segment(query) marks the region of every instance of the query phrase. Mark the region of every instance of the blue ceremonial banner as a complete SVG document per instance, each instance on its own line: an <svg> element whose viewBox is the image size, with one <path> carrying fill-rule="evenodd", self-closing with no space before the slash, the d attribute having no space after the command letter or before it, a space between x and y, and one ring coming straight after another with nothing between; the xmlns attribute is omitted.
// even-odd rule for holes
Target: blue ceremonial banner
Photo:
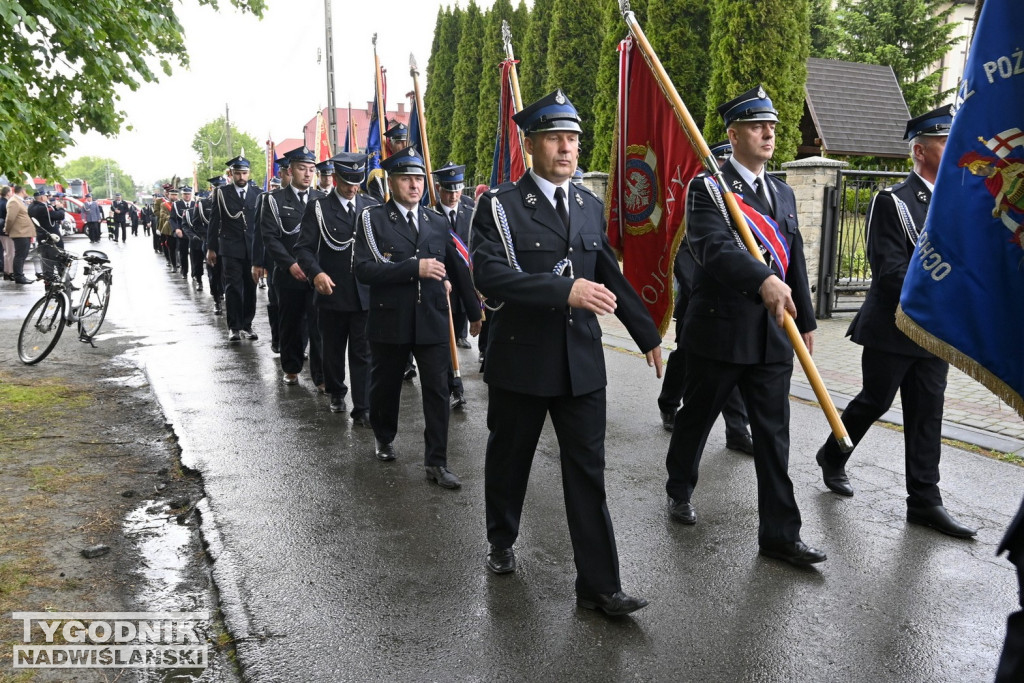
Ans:
<svg viewBox="0 0 1024 683"><path fill-rule="evenodd" d="M1021 56L1024 21L1024 3L1019 0L985 0L957 97L951 131L942 157L926 225L912 257L903 287L896 323L909 337L983 383L1024 417L1024 234L1024 68Z"/></svg>
<svg viewBox="0 0 1024 683"><path fill-rule="evenodd" d="M384 182L385 175L380 165L382 140L381 131L381 123L378 116L378 100L375 96L370 118L367 142L365 150L367 157L366 180L363 187L367 192L371 183L379 183L379 187L382 197L385 193Z"/></svg>
<svg viewBox="0 0 1024 683"><path fill-rule="evenodd" d="M422 156L423 155L422 134L418 113L418 106L414 99L408 127L410 146L416 149ZM421 199L420 204L426 207L430 207L430 193L425 186ZM425 182L429 183L434 181L432 177L426 177Z"/></svg>

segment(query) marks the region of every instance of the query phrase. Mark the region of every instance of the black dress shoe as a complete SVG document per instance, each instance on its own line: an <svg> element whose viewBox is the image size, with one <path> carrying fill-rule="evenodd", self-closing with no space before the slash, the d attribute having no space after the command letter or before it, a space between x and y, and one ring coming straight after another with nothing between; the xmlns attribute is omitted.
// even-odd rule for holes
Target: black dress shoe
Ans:
<svg viewBox="0 0 1024 683"><path fill-rule="evenodd" d="M459 338L456 342L456 347L464 349L471 349L472 347L471 343L465 338Z"/></svg>
<svg viewBox="0 0 1024 683"><path fill-rule="evenodd" d="M280 347L279 342L272 341L270 348L271 348L272 353L277 354L281 353L280 352Z"/></svg>
<svg viewBox="0 0 1024 683"><path fill-rule="evenodd" d="M238 330L229 330L228 341L231 342L238 342L241 340L241 336Z"/></svg>
<svg viewBox="0 0 1024 683"><path fill-rule="evenodd" d="M929 527L948 535L959 538L973 538L978 531L961 524L949 515L943 505L929 507L908 507L907 516L908 522Z"/></svg>
<svg viewBox="0 0 1024 683"><path fill-rule="evenodd" d="M23 285L33 284L33 281L29 279L23 275L14 277L14 281L16 284Z"/></svg>
<svg viewBox="0 0 1024 683"><path fill-rule="evenodd" d="M216 300L215 299L214 306L214 315L222 315L222 306L220 301Z"/></svg>
<svg viewBox="0 0 1024 683"><path fill-rule="evenodd" d="M381 444L375 440L375 453L378 460L386 462L396 460L397 455L392 443Z"/></svg>
<svg viewBox="0 0 1024 683"><path fill-rule="evenodd" d="M330 405L330 411L334 413L340 413L345 412L346 408L343 396L332 395Z"/></svg>
<svg viewBox="0 0 1024 683"><path fill-rule="evenodd" d="M677 501L669 496L668 501L669 514L675 520L683 524L690 525L695 525L697 518L695 507L687 501Z"/></svg>
<svg viewBox="0 0 1024 683"><path fill-rule="evenodd" d="M647 601L641 598L636 598L620 591L613 594L599 594L592 596L577 595L577 605L586 609L599 610L610 616L620 616L632 613L648 605Z"/></svg>
<svg viewBox="0 0 1024 683"><path fill-rule="evenodd" d="M444 466L425 466L426 479L436 482L440 486L447 489L457 489L461 487L461 482L457 476L452 473Z"/></svg>
<svg viewBox="0 0 1024 683"><path fill-rule="evenodd" d="M351 415L354 425L365 427L370 427L371 425L368 411L365 410L361 411L354 411Z"/></svg>
<svg viewBox="0 0 1024 683"><path fill-rule="evenodd" d="M816 458L816 462L822 468L823 481L827 488L836 493L843 496L850 497L854 496L854 490L851 484L843 466L833 466L825 459L824 452L824 447L817 452Z"/></svg>
<svg viewBox="0 0 1024 683"><path fill-rule="evenodd" d="M731 436L727 435L726 442L726 448L730 450L739 451L752 456L754 452L752 438L747 432L742 434Z"/></svg>
<svg viewBox="0 0 1024 683"><path fill-rule="evenodd" d="M516 560L513 548L499 548L493 545L489 545L489 551L486 558L486 565L490 571L496 574L502 574L511 573L516 570Z"/></svg>
<svg viewBox="0 0 1024 683"><path fill-rule="evenodd" d="M671 432L674 430L674 424L676 411L662 410L660 412L662 423L664 430Z"/></svg>
<svg viewBox="0 0 1024 683"><path fill-rule="evenodd" d="M807 545L802 541L786 542L760 546L759 553L764 556L785 561L796 566L806 566L824 561L828 558L825 553Z"/></svg>
<svg viewBox="0 0 1024 683"><path fill-rule="evenodd" d="M248 340L258 340L258 335L250 328L246 328L242 330L241 329L241 333L244 338Z"/></svg>

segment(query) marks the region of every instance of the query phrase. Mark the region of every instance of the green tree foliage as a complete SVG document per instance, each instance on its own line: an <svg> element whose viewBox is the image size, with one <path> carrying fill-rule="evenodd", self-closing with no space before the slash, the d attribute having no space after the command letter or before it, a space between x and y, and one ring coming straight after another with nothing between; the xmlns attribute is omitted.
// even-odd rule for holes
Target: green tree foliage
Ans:
<svg viewBox="0 0 1024 683"><path fill-rule="evenodd" d="M834 0L810 0L810 20L811 36L810 57L829 58L834 57L837 30L835 13L833 9Z"/></svg>
<svg viewBox="0 0 1024 683"><path fill-rule="evenodd" d="M948 20L956 4L941 0L839 0L837 8L837 44L833 56L851 61L890 65L902 87L904 97L912 115L920 114L938 106L950 92L940 92L942 70L930 68L943 57L955 42L952 38L953 27Z"/></svg>
<svg viewBox="0 0 1024 683"><path fill-rule="evenodd" d="M718 0L712 9L710 58L713 66L708 92L704 135L707 141L714 141L726 137L724 126L716 110L718 105L735 97L760 83L764 86L779 113L775 158L779 162L791 160L795 157L800 138L799 124L803 111L806 60L809 54L810 37L808 0Z"/></svg>
<svg viewBox="0 0 1024 683"><path fill-rule="evenodd" d="M530 11L524 0L520 0L516 7L512 21L510 22L514 44L521 47L527 33L530 22Z"/></svg>
<svg viewBox="0 0 1024 683"><path fill-rule="evenodd" d="M132 90L157 79L156 64L166 74L171 74L171 60L185 67L188 63L182 27L176 13L179 5L171 0L95 0L84 5L74 0L0 0L0 127L0 170L14 176L25 170L35 175L53 175L56 170L53 159L60 157L71 142L71 132L95 130L108 136L120 132L125 114L117 108L116 85L126 85ZM264 0L229 0L237 8L261 16L265 6ZM199 4L217 7L217 0L198 0Z"/></svg>
<svg viewBox="0 0 1024 683"><path fill-rule="evenodd" d="M484 27L484 19L474 0L470 0L463 17L462 28L457 51L458 59L454 72L454 109L449 138L451 143L450 158L456 162L466 165L467 178L477 178L476 157L476 145L478 125L479 92L481 76L481 57Z"/></svg>
<svg viewBox="0 0 1024 683"><path fill-rule="evenodd" d="M245 157L251 161L250 178L261 188L266 175L266 152L265 143L261 143L253 136L238 129L232 124L230 138L231 148L228 147L225 117L220 117L198 128L193 137L192 148L196 153L196 172L200 188L205 189L207 178L223 174L225 170L225 162L244 151ZM192 169L178 169L180 184L192 184Z"/></svg>
<svg viewBox="0 0 1024 683"><path fill-rule="evenodd" d="M648 23L651 27L650 40L669 76L698 126L703 126L707 106L706 97L711 74L711 62L709 58L711 13L710 4L704 0L650 0L648 10Z"/></svg>
<svg viewBox="0 0 1024 683"><path fill-rule="evenodd" d="M518 70L522 97L525 106L546 94L545 86L547 81L547 54L553 7L556 0L534 0L529 25L526 30L525 38L513 35L515 57L520 61Z"/></svg>
<svg viewBox="0 0 1024 683"><path fill-rule="evenodd" d="M434 41L426 70L426 90L423 95L432 162L437 167L444 163L450 155L451 147L451 129L454 110L454 76L459 39L461 31L462 12L456 5L453 9L439 10L438 25L435 29Z"/></svg>
<svg viewBox="0 0 1024 683"><path fill-rule="evenodd" d="M509 22L510 28L515 15L510 0L497 0L485 17L485 29L481 55L482 69L479 87L479 101L477 115L478 124L476 142L476 175L481 178L490 176L497 130L500 89L500 64L505 58L501 27L503 21Z"/></svg>
<svg viewBox="0 0 1024 683"><path fill-rule="evenodd" d="M58 170L59 175L66 179L81 179L86 181L95 199L112 198L115 193L120 192L127 201L135 201L136 195L136 184L130 175L123 171L115 160L91 156L86 156L69 161ZM108 186L108 176L111 181Z"/></svg>
<svg viewBox="0 0 1024 683"><path fill-rule="evenodd" d="M603 0L555 0L552 13L547 54L547 77L542 95L560 87L576 108L583 120L581 141L583 158L589 158L590 150L594 143L593 131L594 125L593 108L597 77L597 66L600 59L601 41L594 38L602 35L603 24L601 6Z"/></svg>

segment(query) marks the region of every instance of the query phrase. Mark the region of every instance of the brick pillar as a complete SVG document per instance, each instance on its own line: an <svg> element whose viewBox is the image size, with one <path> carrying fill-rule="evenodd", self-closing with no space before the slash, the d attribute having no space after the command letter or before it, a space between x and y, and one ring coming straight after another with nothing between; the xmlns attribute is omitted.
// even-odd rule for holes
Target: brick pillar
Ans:
<svg viewBox="0 0 1024 683"><path fill-rule="evenodd" d="M815 156L785 163L781 166L786 172L786 181L792 188L795 194L799 224L804 243L804 252L807 264L808 278L812 293L812 299L816 299L815 294L818 280L825 188L836 184L838 170L848 166L846 162Z"/></svg>

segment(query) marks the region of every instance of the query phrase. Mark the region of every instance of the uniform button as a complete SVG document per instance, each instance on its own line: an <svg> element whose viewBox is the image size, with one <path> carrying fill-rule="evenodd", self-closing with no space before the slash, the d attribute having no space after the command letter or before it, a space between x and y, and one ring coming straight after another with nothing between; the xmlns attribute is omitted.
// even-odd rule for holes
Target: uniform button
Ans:
<svg viewBox="0 0 1024 683"><path fill-rule="evenodd" d="M540 242L536 242L535 244L535 248L539 248L541 246Z"/></svg>
<svg viewBox="0 0 1024 683"><path fill-rule="evenodd" d="M570 318L568 322L568 323L570 327L574 325L574 320Z"/></svg>
<svg viewBox="0 0 1024 683"><path fill-rule="evenodd" d="M570 248L569 246L568 253L570 253L570 254L574 252L574 250L571 246Z"/></svg>
<svg viewBox="0 0 1024 683"><path fill-rule="evenodd" d="M598 243L596 241L592 243L592 246L596 247Z"/></svg>
<svg viewBox="0 0 1024 683"><path fill-rule="evenodd" d="M510 341L515 341L515 339L514 335L512 336L510 336Z"/></svg>
<svg viewBox="0 0 1024 683"><path fill-rule="evenodd" d="M709 312L711 313L715 313L715 309L713 308L711 308Z"/></svg>

